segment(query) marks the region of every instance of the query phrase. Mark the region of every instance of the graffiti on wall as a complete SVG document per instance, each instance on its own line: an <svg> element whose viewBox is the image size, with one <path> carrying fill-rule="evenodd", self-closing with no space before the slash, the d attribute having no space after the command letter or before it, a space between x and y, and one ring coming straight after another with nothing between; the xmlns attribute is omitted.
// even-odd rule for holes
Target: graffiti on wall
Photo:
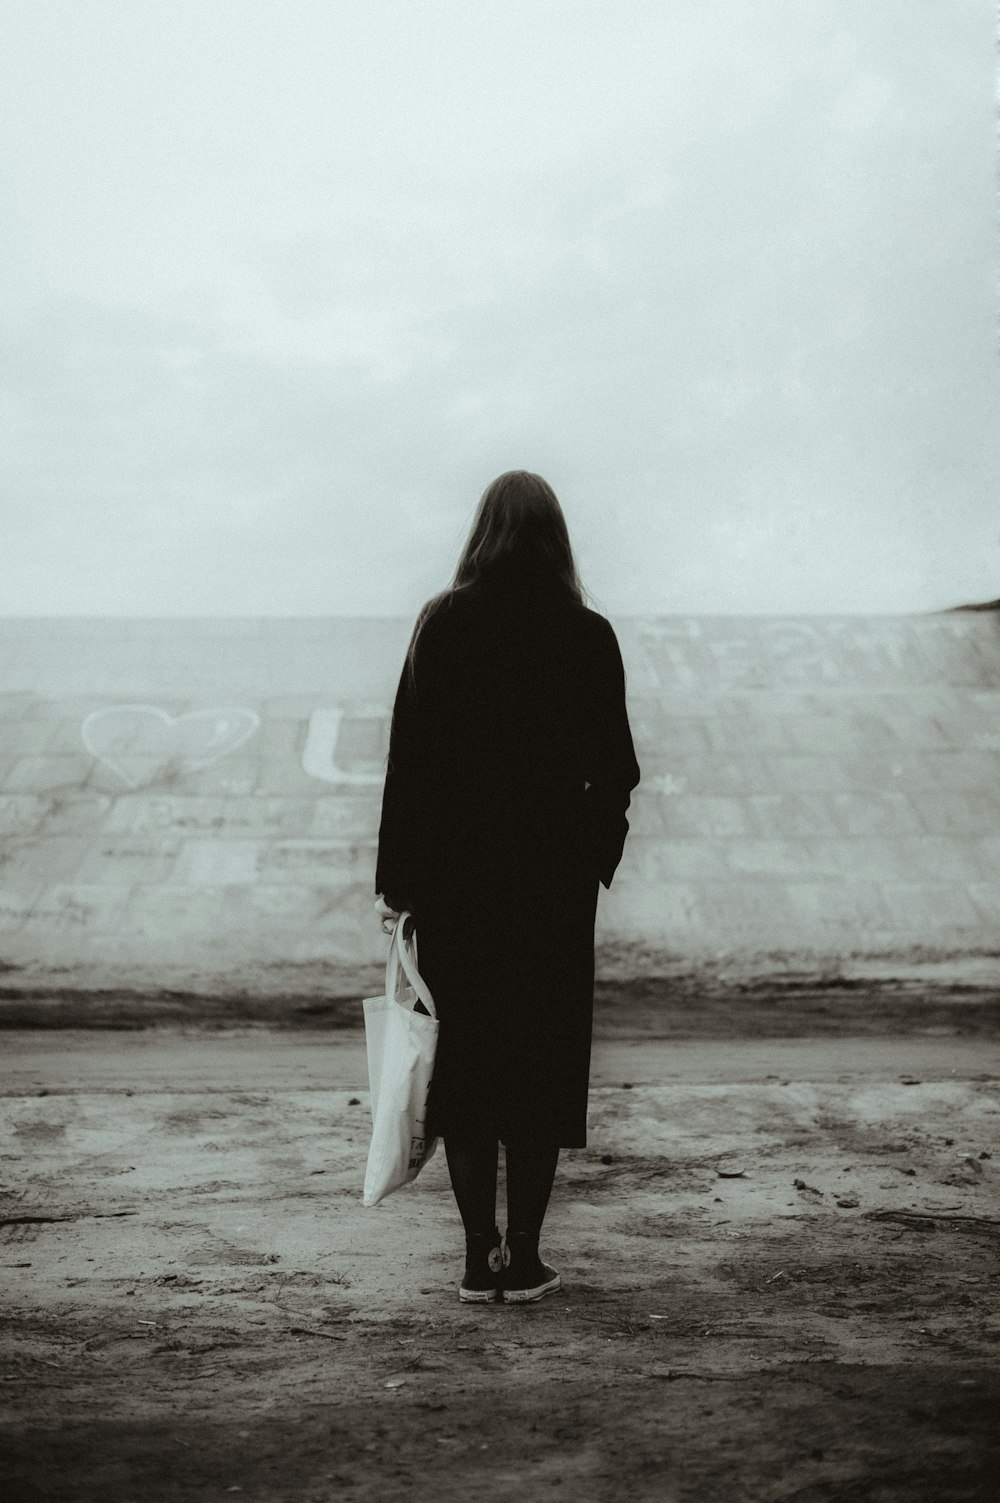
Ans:
<svg viewBox="0 0 1000 1503"><path fill-rule="evenodd" d="M347 714L355 722L375 722L381 727L390 713L385 706L373 704L352 707L349 712L343 707L313 709L309 719L306 741L302 756L302 767L307 774L328 783L345 787L365 787L383 784L385 767L346 766L340 744ZM358 759L372 761L371 757Z"/></svg>
<svg viewBox="0 0 1000 1503"><path fill-rule="evenodd" d="M152 703L103 706L87 714L81 724L81 737L88 752L131 791L166 779L173 781L209 767L237 751L261 727L260 715L249 707L210 707L173 715ZM300 763L305 774L334 787L359 788L381 786L385 775L384 756L370 745L350 746L359 729L384 735L390 712L384 704L317 707L310 714Z"/></svg>
<svg viewBox="0 0 1000 1503"><path fill-rule="evenodd" d="M214 707L188 711L174 717L155 704L144 703L115 705L99 708L86 715L81 724L82 741L90 754L111 771L131 790L170 775L175 777L210 766L239 749L259 728L260 718L256 711L245 707Z"/></svg>
<svg viewBox="0 0 1000 1503"><path fill-rule="evenodd" d="M855 688L950 683L987 689L1000 687L1000 632L987 633L982 622L931 614L925 618L852 618L848 617L784 618L669 617L640 623L637 637L663 688L694 689L718 685L730 688L815 687L850 685Z"/></svg>

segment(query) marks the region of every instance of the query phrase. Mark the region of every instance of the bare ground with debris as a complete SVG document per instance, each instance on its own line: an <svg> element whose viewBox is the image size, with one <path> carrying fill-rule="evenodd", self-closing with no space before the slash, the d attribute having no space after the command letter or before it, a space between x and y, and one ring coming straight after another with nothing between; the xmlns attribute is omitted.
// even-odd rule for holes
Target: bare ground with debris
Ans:
<svg viewBox="0 0 1000 1503"><path fill-rule="evenodd" d="M480 1492L498 1503L571 1493L579 1499L869 1501L996 1500L1000 1393L997 1359L1000 1130L1000 1045L981 1009L966 1030L949 1011L879 1036L874 1005L823 1015L810 1037L770 1037L769 1008L740 997L741 1037L629 1040L614 1019L595 1045L588 1148L563 1152L541 1250L563 1273L563 1291L534 1307L462 1307L456 1298L463 1242L440 1148L416 1184L369 1211L359 1201L368 1134L363 1040L356 1030L165 1027L146 1030L17 1030L4 1034L0 1254L4 1277L2 1474L9 1503L183 1499L464 1500Z"/></svg>

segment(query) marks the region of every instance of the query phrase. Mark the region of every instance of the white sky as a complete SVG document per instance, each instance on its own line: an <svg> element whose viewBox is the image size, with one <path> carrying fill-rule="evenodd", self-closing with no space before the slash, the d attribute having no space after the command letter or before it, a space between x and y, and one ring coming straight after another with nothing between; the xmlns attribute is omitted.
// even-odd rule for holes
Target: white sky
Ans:
<svg viewBox="0 0 1000 1503"><path fill-rule="evenodd" d="M909 612L1000 596L994 10L987 0L324 0L5 0L0 17L0 184L6 224L0 260L2 614L240 615L410 614L450 577L481 489L503 468L539 469L560 494L584 579L606 612Z"/></svg>

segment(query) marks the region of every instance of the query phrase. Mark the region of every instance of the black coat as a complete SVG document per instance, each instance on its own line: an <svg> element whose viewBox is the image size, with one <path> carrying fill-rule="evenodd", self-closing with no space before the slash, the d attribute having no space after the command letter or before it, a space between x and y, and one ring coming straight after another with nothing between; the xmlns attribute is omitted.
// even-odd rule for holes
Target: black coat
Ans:
<svg viewBox="0 0 1000 1503"><path fill-rule="evenodd" d="M609 887L623 852L631 792L640 779L626 707L625 676L619 646L611 623L550 582L501 579L450 594L436 611L421 610L412 679L404 662L394 705L381 814L375 888L394 910L414 913L419 967L435 1000L441 1024L426 1127L431 1136L485 1128L506 1142L510 1133L553 1135L562 1147L586 1146L594 977L594 928L599 882Z"/></svg>

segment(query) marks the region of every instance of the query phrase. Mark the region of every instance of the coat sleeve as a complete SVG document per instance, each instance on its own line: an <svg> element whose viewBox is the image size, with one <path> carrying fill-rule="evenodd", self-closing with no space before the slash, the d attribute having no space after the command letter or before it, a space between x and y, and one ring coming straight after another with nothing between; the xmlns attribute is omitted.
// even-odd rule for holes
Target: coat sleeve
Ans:
<svg viewBox="0 0 1000 1503"><path fill-rule="evenodd" d="M625 670L617 638L609 620L601 616L587 676L587 702L585 706L584 775L588 785L584 793L584 807L601 882L608 889L621 859L629 826L627 815L632 791L640 781L641 773L636 757L627 710Z"/></svg>
<svg viewBox="0 0 1000 1503"><path fill-rule="evenodd" d="M389 745L382 799L374 889L394 911L416 910L419 889L420 815L423 786L421 774L421 741L417 702L408 662L404 660L392 710ZM419 619L413 635L421 625Z"/></svg>

